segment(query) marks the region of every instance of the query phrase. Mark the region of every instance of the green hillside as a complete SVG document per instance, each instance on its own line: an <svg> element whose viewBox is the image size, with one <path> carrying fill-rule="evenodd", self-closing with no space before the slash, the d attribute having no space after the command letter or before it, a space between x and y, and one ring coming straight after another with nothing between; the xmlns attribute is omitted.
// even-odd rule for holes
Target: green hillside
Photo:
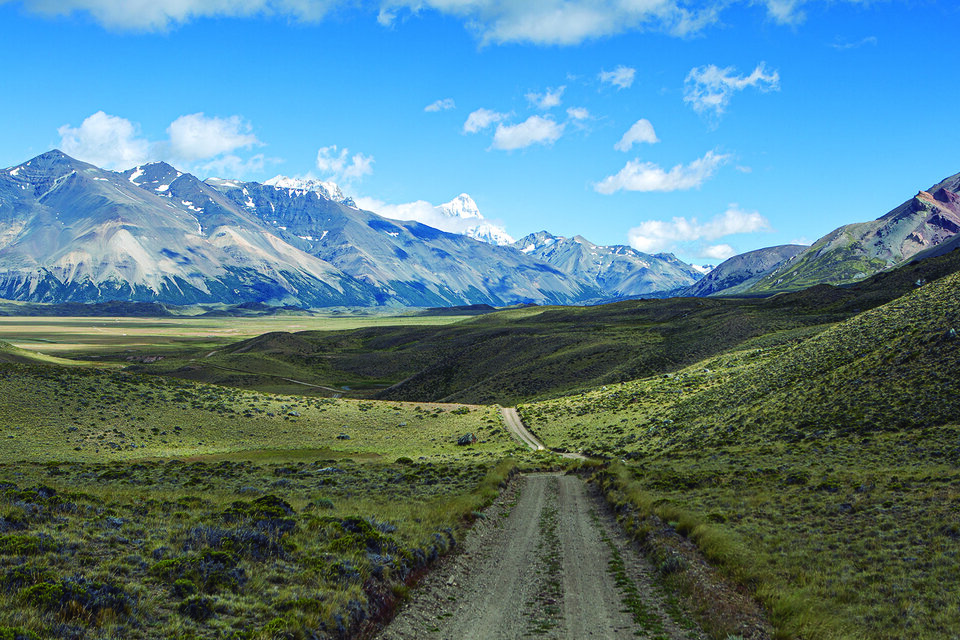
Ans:
<svg viewBox="0 0 960 640"><path fill-rule="evenodd" d="M960 614L952 585L960 583L960 404L960 274L953 274L814 335L769 347L761 339L677 372L520 407L524 420L547 445L624 459L606 485L613 499L638 509L638 519L627 523L642 540L665 524L694 540L711 560L752 591L766 605L782 638L944 638L960 633Z"/></svg>
<svg viewBox="0 0 960 640"><path fill-rule="evenodd" d="M955 252L875 276L849 287L822 286L765 299L678 298L662 300L637 300L593 307L533 307L500 311L446 326L368 327L350 331L272 332L210 353L210 349L135 368L139 371L227 385L273 391L327 395L341 393L349 396L411 401L442 401L509 404L560 395L674 371L755 340L769 347L818 332L865 309L881 305L916 288L916 281L931 281L960 269L960 252Z"/></svg>

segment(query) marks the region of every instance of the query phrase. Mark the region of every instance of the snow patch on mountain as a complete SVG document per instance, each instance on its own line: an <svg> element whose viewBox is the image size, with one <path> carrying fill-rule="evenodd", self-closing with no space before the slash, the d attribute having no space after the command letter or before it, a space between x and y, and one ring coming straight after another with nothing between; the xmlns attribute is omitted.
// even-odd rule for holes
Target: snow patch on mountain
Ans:
<svg viewBox="0 0 960 640"><path fill-rule="evenodd" d="M357 209L355 201L351 198L344 195L341 189L336 183L329 181L324 181L308 178L298 178L279 175L264 182L265 185L272 186L276 189L281 190L286 189L289 196L301 196L307 193L315 193L320 197Z"/></svg>

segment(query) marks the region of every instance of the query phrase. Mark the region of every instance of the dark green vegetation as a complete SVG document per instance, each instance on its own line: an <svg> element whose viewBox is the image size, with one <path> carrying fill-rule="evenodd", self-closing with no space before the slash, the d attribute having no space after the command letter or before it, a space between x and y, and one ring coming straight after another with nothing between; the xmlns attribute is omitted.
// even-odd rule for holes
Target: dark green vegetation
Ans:
<svg viewBox="0 0 960 640"><path fill-rule="evenodd" d="M140 371L241 387L288 391L299 385L300 391L328 395L335 392L391 400L516 404L673 371L751 343L772 346L814 334L839 321L892 300L916 288L917 280L931 281L960 267L960 252L955 252L843 287L823 286L766 299L719 299L687 298L629 301L597 307L534 307L506 310L445 326L370 327L338 332L274 332L215 351L201 351L137 367Z"/></svg>
<svg viewBox="0 0 960 640"><path fill-rule="evenodd" d="M207 462L67 463L0 465L0 638L19 629L21 637L95 638L301 638L353 636L390 610L406 581L455 546L462 519L493 498L513 463L491 467L489 460L451 465L420 461L374 464L329 459L294 463Z"/></svg>
<svg viewBox="0 0 960 640"><path fill-rule="evenodd" d="M641 540L663 522L696 542L709 559L747 587L765 604L781 637L943 638L960 632L956 585L960 583L960 336L960 273L922 285L904 296L811 335L787 341L760 339L682 370L569 397L519 407L523 420L549 446L571 448L625 459L608 491L615 502L636 508L645 520L628 523Z"/></svg>

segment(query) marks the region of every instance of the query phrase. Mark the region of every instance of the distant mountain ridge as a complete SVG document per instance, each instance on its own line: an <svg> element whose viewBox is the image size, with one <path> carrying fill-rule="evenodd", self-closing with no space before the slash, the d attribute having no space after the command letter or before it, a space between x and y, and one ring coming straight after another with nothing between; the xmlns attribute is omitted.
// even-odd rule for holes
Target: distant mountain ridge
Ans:
<svg viewBox="0 0 960 640"><path fill-rule="evenodd" d="M569 238L555 236L545 231L541 231L517 240L511 246L528 255L543 261L564 272L579 274L600 290L606 292L608 298L620 298L673 290L690 285L703 276L702 271L677 259L673 254L664 253L651 255L623 245L602 246L596 245L579 235Z"/></svg>
<svg viewBox="0 0 960 640"><path fill-rule="evenodd" d="M720 293L732 295L746 291L767 274L785 261L794 257L808 248L806 245L781 245L756 250L733 256L719 265L694 284L683 291L681 295L699 297Z"/></svg>
<svg viewBox="0 0 960 640"><path fill-rule="evenodd" d="M511 247L476 241L464 235L444 232L416 222L390 220L359 208L332 183L280 177L261 183L222 179L201 180L160 161L121 172L105 171L54 150L0 173L0 297L31 302L98 302L113 300L175 304L264 302L279 306L382 305L431 307L464 305L573 304L609 296L597 278L563 270ZM472 200L464 194L450 204L450 214L483 221Z"/></svg>
<svg viewBox="0 0 960 640"><path fill-rule="evenodd" d="M847 284L906 262L916 255L955 237L960 228L960 174L956 174L925 190L919 191L915 196L876 220L845 225L819 239L805 251L779 264L750 287L746 292L765 294L800 289L816 284Z"/></svg>
<svg viewBox="0 0 960 640"><path fill-rule="evenodd" d="M876 220L841 226L803 249L793 244L766 248L735 256L722 263L710 274L684 291L684 295L700 296L719 295L768 295L781 292L794 291L821 284L841 285L850 284L914 260L937 256L960 246L960 174L956 174L925 190L919 191L915 196Z"/></svg>

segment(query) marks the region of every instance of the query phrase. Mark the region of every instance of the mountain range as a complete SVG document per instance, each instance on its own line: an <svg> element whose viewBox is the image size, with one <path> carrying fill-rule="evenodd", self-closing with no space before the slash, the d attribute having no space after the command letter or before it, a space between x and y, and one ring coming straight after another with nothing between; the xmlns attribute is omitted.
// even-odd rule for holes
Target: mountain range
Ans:
<svg viewBox="0 0 960 640"><path fill-rule="evenodd" d="M924 190L876 220L841 226L800 251L794 246L768 248L734 257L719 265L707 278L684 291L684 295L769 295L773 293L798 290L818 284L844 285L854 283L879 272L891 269L912 260L939 255L960 245L956 234L960 229L960 174L955 174Z"/></svg>
<svg viewBox="0 0 960 640"><path fill-rule="evenodd" d="M960 173L940 182L874 221L844 225L807 247L786 244L736 255L712 270L684 263L671 254L647 254L623 245L599 246L578 235L568 239L542 231L514 241L503 229L485 220L467 193L434 209L461 233L446 232L416 221L393 220L361 208L333 182L278 176L263 183L214 178L204 181L160 161L119 172L104 170L54 150L0 172L0 298L33 302L102 302L110 300L175 304L216 303L304 307L349 306L441 307L469 305L590 304L631 297L763 295L821 284L848 284L913 259L955 248L960 224Z"/></svg>
<svg viewBox="0 0 960 640"><path fill-rule="evenodd" d="M477 304L573 304L610 297L602 279L563 269L511 246L499 246L411 221L391 220L359 208L332 183L277 177L264 183L219 179L201 180L160 161L121 172L106 171L53 150L0 173L0 298L37 302L79 302L121 300L178 304L261 302L309 307L340 305L432 307ZM468 195L449 203L452 215L483 220ZM696 277L674 268L676 279L657 281L658 289L691 285ZM665 260L683 265L671 256L647 256L651 266ZM644 293L648 281L642 280L633 293Z"/></svg>

